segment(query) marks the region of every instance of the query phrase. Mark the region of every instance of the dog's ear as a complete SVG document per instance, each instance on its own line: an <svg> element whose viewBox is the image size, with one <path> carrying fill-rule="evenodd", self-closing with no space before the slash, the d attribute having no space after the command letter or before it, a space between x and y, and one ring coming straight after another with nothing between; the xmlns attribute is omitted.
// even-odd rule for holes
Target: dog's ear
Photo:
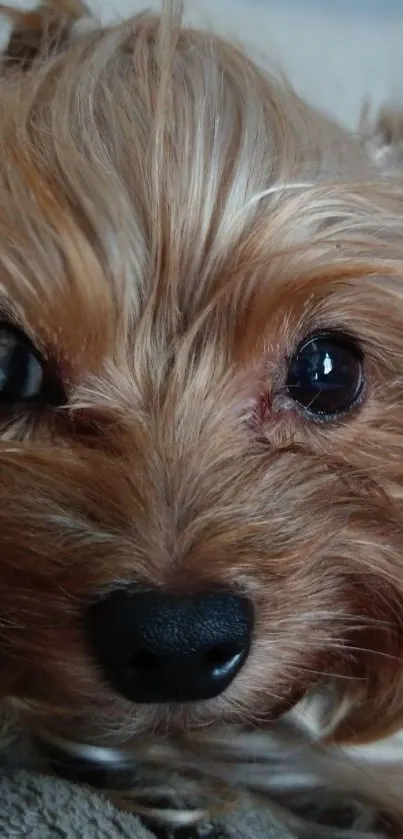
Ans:
<svg viewBox="0 0 403 839"><path fill-rule="evenodd" d="M81 20L85 18L90 18L90 11L81 0L46 0L33 10L20 10L0 3L0 14L7 18L11 25L11 32L1 57L1 70L3 74L11 69L28 70L36 59L55 54L63 50L70 38L73 27Z"/></svg>
<svg viewBox="0 0 403 839"><path fill-rule="evenodd" d="M401 173L403 158L403 104L386 105L373 117L370 107L366 102L362 111L360 126L360 132L364 146L375 164L379 168L386 174Z"/></svg>

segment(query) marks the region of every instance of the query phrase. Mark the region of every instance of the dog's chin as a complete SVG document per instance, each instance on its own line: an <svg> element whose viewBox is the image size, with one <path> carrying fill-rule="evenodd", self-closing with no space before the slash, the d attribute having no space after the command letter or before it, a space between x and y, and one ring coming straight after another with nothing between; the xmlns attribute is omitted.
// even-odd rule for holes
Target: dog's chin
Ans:
<svg viewBox="0 0 403 839"><path fill-rule="evenodd" d="M136 788L138 796L147 780L154 785L162 774L164 784L167 771L173 779L176 775L188 779L188 771L199 779L196 785L197 800L203 794L204 782L208 786L212 767L217 763L220 773L226 765L247 764L250 759L254 760L253 752L256 736L263 743L266 733L269 739L282 719L287 720L301 696L300 692L285 700L274 704L266 713L264 724L257 725L256 720L244 718L241 722L234 713L233 720L224 721L218 716L196 708L143 708L129 716L115 717L115 726L111 725L112 716L110 710L97 717L86 713L81 716L66 716L58 709L28 702L26 709L30 718L29 728L39 755L47 770L63 778L109 791L114 795L129 794Z"/></svg>

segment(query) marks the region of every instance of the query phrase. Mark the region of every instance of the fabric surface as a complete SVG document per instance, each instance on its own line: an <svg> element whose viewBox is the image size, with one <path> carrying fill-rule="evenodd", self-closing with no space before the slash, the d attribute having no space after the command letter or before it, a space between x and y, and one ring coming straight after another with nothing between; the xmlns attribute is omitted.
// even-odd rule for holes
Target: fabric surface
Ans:
<svg viewBox="0 0 403 839"><path fill-rule="evenodd" d="M130 813L120 811L105 799L87 789L62 780L47 777L31 772L21 770L4 774L0 779L0 836L4 839L89 839L156 839L156 834L141 823L140 819ZM277 829L267 813L252 808L232 813L224 820L202 825L187 832L188 837L204 839L288 839L284 832Z"/></svg>
<svg viewBox="0 0 403 839"><path fill-rule="evenodd" d="M80 785L46 775L38 771L41 760L13 706L6 704L0 707L0 839L79 839L171 839L168 833L147 826L135 815L117 808L101 794ZM230 811L221 819L182 831L178 835L178 839L293 839L281 828L277 827L274 818L265 810L261 810L254 805L238 811Z"/></svg>

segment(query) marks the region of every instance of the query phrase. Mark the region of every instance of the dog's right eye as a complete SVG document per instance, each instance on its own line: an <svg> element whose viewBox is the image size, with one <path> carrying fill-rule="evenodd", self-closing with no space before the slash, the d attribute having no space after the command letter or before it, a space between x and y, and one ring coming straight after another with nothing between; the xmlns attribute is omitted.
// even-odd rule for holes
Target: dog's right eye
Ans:
<svg viewBox="0 0 403 839"><path fill-rule="evenodd" d="M312 335L301 344L290 361L287 380L287 390L290 397L311 417L320 420L333 419L348 412L360 401L364 388L363 357L362 351L350 337L340 333L331 332Z"/></svg>
<svg viewBox="0 0 403 839"><path fill-rule="evenodd" d="M25 334L15 327L8 324L0 324L0 405L40 405L48 404L53 405L60 404L63 400L61 388L49 374L47 362L39 353Z"/></svg>

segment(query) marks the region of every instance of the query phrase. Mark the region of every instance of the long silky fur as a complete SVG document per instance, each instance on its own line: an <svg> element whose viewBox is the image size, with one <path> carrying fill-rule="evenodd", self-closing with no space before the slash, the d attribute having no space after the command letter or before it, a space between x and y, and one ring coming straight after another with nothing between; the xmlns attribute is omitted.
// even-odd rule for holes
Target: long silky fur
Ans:
<svg viewBox="0 0 403 839"><path fill-rule="evenodd" d="M365 119L360 140L305 105L283 79L253 64L238 48L208 33L182 28L179 4L166 2L161 17L146 13L117 25L100 27L81 3L67 0L27 13L4 8L15 27L0 68L0 289L8 313L56 357L69 383L73 439L54 422L20 415L2 426L0 450L0 523L2 604L0 690L14 701L33 731L66 753L114 768L143 765L169 776L153 793L138 784L127 792L132 806L170 824L183 825L214 816L210 804L220 788L223 809L249 796L299 838L380 839L382 813L403 825L403 574L401 569L403 480L402 332L403 314L403 190L399 172L403 131L399 115L385 112L374 126ZM148 583L236 580L259 605L261 620L249 663L226 695L204 707L166 712L122 705L102 680L81 637L77 613L96 594L131 579L133 571ZM279 357L307 322L336 322L339 317L362 335L375 384L353 434L346 423L333 441L319 428L268 425L248 412ZM204 487L178 473L177 489L187 511L200 504L203 528L210 524L218 545L231 545L221 565L190 548L202 541L196 520L190 522L180 547L188 562L172 567L159 560L168 528L161 486L169 479L177 451L172 426L180 439L181 457ZM267 551L274 525L283 536L290 584L274 607ZM175 775L186 777L190 805L158 807L158 798ZM270 718L278 694L286 707L292 680L307 693L303 703L277 723ZM235 419L243 414L260 426L251 450ZM326 812L339 808L351 813L344 828L326 825ZM140 517L137 549L116 535ZM232 378L225 341L231 339L244 372ZM288 309L280 324L270 318L285 299ZM146 410L150 403L162 410L151 423ZM137 457L134 478L126 463ZM157 459L164 450L164 478ZM103 445L92 442L95 427ZM281 492L271 492L276 475ZM296 511L284 522L283 510Z"/></svg>

